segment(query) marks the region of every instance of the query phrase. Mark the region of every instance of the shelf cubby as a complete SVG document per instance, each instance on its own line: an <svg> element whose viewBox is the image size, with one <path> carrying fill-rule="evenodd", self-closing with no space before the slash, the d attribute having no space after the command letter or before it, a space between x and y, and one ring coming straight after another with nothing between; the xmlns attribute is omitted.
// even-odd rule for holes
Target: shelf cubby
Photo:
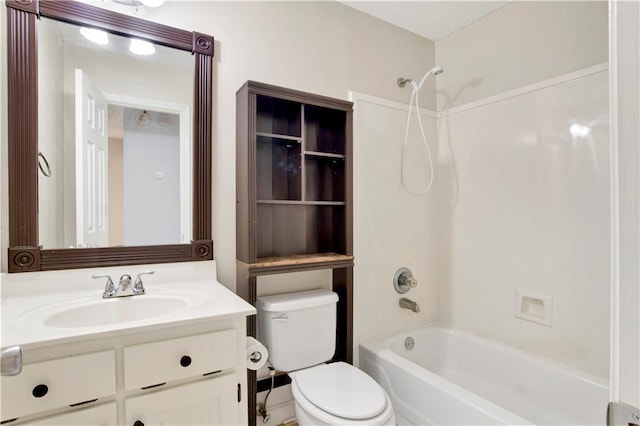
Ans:
<svg viewBox="0 0 640 426"><path fill-rule="evenodd" d="M305 120L306 150L320 152L345 155L346 137L346 113L343 111L311 105L305 105Z"/></svg>
<svg viewBox="0 0 640 426"><path fill-rule="evenodd" d="M324 156L307 152L305 154L305 200L312 201L325 201L344 202L345 198L345 161L344 157L332 156Z"/></svg>
<svg viewBox="0 0 640 426"><path fill-rule="evenodd" d="M256 183L258 199L273 200L301 200L302 177L301 172L301 145L299 140L256 135L256 170L259 177Z"/></svg>
<svg viewBox="0 0 640 426"><path fill-rule="evenodd" d="M256 132L263 133L296 137L301 137L301 104L296 102L276 98L269 96L258 95L256 102Z"/></svg>
<svg viewBox="0 0 640 426"><path fill-rule="evenodd" d="M293 256L328 252L345 253L345 238L341 237L344 233L344 206L338 205L279 204L275 203L259 203L257 207L256 219L257 237L257 258Z"/></svg>

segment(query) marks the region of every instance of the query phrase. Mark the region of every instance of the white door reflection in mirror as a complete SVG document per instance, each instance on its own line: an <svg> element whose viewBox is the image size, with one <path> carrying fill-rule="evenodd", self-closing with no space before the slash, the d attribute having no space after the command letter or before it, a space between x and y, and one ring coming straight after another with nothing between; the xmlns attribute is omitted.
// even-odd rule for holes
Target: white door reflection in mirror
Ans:
<svg viewBox="0 0 640 426"><path fill-rule="evenodd" d="M109 104L108 112L109 166L108 172L109 188L108 199L109 233L109 246L130 246L156 244L171 244L190 241L191 227L191 165L192 152L189 132L191 119L190 106L181 104L154 101L110 94L105 94Z"/></svg>
<svg viewBox="0 0 640 426"><path fill-rule="evenodd" d="M102 247L108 245L107 191L108 149L107 122L107 102L105 97L82 70L76 68L75 72L76 100L76 135L75 139L76 177L76 247Z"/></svg>
<svg viewBox="0 0 640 426"><path fill-rule="evenodd" d="M123 188L120 194L122 198L123 245L162 244L170 244L181 240L181 220L180 199L180 148L179 115L162 112L132 108L122 108L123 112L122 152ZM114 139L110 139L110 143L115 143Z"/></svg>

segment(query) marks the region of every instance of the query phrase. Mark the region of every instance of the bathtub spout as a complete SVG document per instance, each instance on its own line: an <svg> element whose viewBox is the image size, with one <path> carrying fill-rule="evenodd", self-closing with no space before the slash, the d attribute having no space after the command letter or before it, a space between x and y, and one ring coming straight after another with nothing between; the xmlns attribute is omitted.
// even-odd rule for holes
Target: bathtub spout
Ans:
<svg viewBox="0 0 640 426"><path fill-rule="evenodd" d="M399 306L402 308L411 310L415 313L421 312L419 306L416 302L411 300L407 298L401 298L399 301Z"/></svg>

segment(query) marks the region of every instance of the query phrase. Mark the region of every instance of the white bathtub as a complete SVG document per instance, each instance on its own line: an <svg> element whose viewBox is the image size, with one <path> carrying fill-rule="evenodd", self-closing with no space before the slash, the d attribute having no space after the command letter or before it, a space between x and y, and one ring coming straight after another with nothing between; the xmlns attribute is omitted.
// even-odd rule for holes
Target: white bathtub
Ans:
<svg viewBox="0 0 640 426"><path fill-rule="evenodd" d="M469 425L492 424L525 425L605 425L608 390L607 382L591 375L564 367L470 334L445 328L429 327L387 338L360 344L360 367L382 385L392 400L398 424L433 425ZM413 337L415 345L412 350L405 349L406 337Z"/></svg>

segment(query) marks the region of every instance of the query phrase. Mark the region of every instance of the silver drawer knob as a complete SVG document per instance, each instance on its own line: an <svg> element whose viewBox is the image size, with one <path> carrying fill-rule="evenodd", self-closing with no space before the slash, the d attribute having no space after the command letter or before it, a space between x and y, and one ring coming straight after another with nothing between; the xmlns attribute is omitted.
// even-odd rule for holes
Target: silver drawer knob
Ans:
<svg viewBox="0 0 640 426"><path fill-rule="evenodd" d="M10 346L12 347L2 348L0 355L0 370L2 376L11 376L20 374L22 370L22 354L20 346Z"/></svg>

